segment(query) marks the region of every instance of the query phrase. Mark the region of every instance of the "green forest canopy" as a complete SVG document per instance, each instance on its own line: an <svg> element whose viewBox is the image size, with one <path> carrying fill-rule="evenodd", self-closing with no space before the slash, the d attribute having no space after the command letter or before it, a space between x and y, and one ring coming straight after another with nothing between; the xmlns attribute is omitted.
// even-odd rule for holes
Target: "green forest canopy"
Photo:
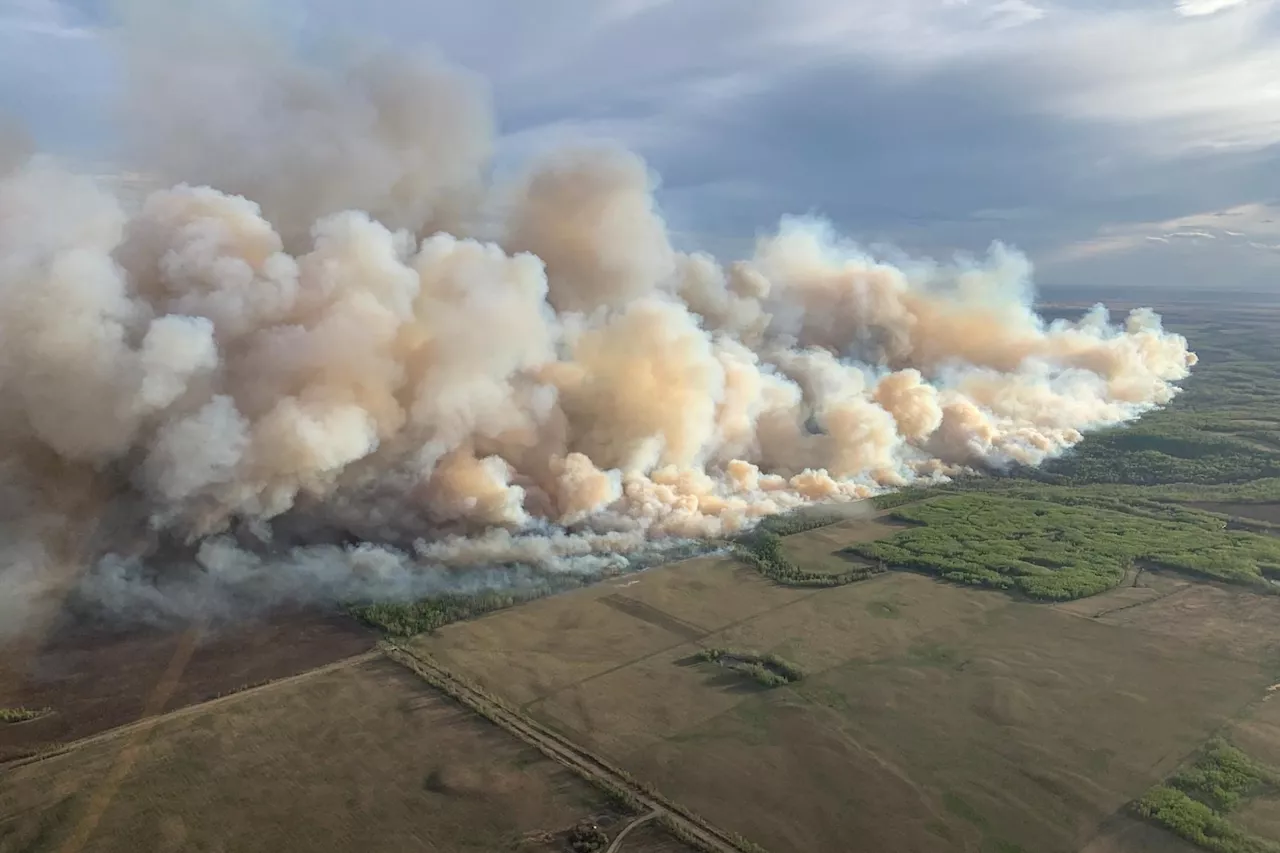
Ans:
<svg viewBox="0 0 1280 853"><path fill-rule="evenodd" d="M1086 505L1073 505L984 493L945 494L897 508L892 516L917 526L883 540L853 546L852 552L896 567L928 571L951 581L1016 591L1041 600L1065 600L1096 594L1118 585L1136 560L1224 581L1269 588L1265 573L1280 573L1280 538L1226 530L1223 521L1201 513L1185 519L1172 520Z"/></svg>

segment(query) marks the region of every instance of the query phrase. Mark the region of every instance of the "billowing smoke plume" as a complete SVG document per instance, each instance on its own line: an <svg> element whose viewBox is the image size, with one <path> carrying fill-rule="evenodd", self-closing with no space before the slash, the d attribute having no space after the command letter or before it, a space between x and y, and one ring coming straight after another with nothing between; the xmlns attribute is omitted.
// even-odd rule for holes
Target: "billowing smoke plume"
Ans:
<svg viewBox="0 0 1280 853"><path fill-rule="evenodd" d="M1077 322L1046 323L1032 311L1029 262L998 244L983 261L893 266L840 239L823 222L789 218L746 259L730 264L673 249L642 160L609 148L562 152L532 166L518 187L485 188L492 124L482 86L434 60L372 56L334 70L308 66L243 33L132 31L125 43L136 81L129 111L153 172L177 181L130 207L97 183L37 157L0 178L0 440L4 452L6 559L0 597L11 610L37 597L68 560L94 561L94 548L114 551L76 582L82 592L114 606L190 612L255 596L274 601L511 584L531 570L600 571L640 548L737 532L763 516L816 502L860 500L879 491L976 467L1038 462L1079 442L1083 430L1127 420L1170 400L1196 358L1146 310L1113 327L1101 308ZM50 529L72 539L98 522L99 536L81 552L50 554ZM90 477L103 503L69 502L72 477ZM157 540L194 542L187 559L161 559Z"/></svg>

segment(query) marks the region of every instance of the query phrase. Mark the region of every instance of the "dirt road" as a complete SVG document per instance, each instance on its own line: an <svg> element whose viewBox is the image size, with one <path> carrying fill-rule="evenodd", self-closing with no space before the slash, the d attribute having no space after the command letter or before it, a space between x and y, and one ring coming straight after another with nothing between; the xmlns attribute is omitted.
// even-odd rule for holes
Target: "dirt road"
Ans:
<svg viewBox="0 0 1280 853"><path fill-rule="evenodd" d="M621 848L622 841L630 832L648 822L660 816L660 812L652 811L645 815L635 819L622 829L610 844L605 853L617 853Z"/></svg>
<svg viewBox="0 0 1280 853"><path fill-rule="evenodd" d="M760 853L759 848L718 829L635 780L623 771L511 708L479 688L466 682L426 656L417 654L387 642L381 646L389 658L406 667L435 687L536 748L541 752L599 786L622 793L634 803L653 812L650 818L660 820L679 838L711 853Z"/></svg>

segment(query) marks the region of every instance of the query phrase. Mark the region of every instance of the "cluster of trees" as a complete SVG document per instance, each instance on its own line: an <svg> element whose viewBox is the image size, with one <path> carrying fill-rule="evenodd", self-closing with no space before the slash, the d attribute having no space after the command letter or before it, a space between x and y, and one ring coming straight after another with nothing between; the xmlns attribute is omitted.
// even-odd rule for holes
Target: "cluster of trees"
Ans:
<svg viewBox="0 0 1280 853"><path fill-rule="evenodd" d="M735 541L735 555L779 585L799 587L836 587L862 580L887 570L880 564L855 566L844 572L834 574L808 571L800 568L784 554L781 536L766 529L757 528Z"/></svg>
<svg viewBox="0 0 1280 853"><path fill-rule="evenodd" d="M1163 784L1153 788L1131 806L1138 816L1163 826L1186 840L1214 853L1280 853L1280 844L1256 837L1236 827L1227 819L1226 814L1244 798L1277 788L1280 783L1280 774L1253 761L1241 751L1220 739L1214 739L1191 766L1176 773Z"/></svg>
<svg viewBox="0 0 1280 853"><path fill-rule="evenodd" d="M1167 783L1220 812L1230 811L1245 797L1280 788L1280 774L1270 768L1252 760L1242 751L1220 738L1214 738L1193 764L1172 776Z"/></svg>
<svg viewBox="0 0 1280 853"><path fill-rule="evenodd" d="M349 606L349 611L358 619L393 636L407 637L430 632L451 623L473 618L547 595L550 590L530 590L526 591L489 591L473 594L448 594L407 602L381 602Z"/></svg>
<svg viewBox="0 0 1280 853"><path fill-rule="evenodd" d="M850 549L863 557L898 567L928 572L956 582L1019 592L1037 600L1068 600L1096 594L1118 585L1136 560L1269 591L1275 589L1265 578L1265 573L1280 573L1280 538L1225 530L1221 520L1208 515L1175 520L1091 505L1087 499L1079 505L1013 497L987 492L947 493L896 509L894 517L918 525L884 540L856 545Z"/></svg>
<svg viewBox="0 0 1280 853"><path fill-rule="evenodd" d="M52 712L48 708L36 709L21 707L16 708L0 708L0 724L10 724L30 721L47 715Z"/></svg>
<svg viewBox="0 0 1280 853"><path fill-rule="evenodd" d="M609 844L609 839L607 835L599 826L592 822L585 822L577 825L568 832L567 839L571 853L594 853L605 850Z"/></svg>
<svg viewBox="0 0 1280 853"><path fill-rule="evenodd" d="M1280 853L1280 845L1256 837L1239 829L1208 806L1193 799L1180 790L1166 786L1156 786L1134 805L1134 810L1139 816L1162 826L1184 839L1214 853Z"/></svg>
<svg viewBox="0 0 1280 853"><path fill-rule="evenodd" d="M751 678L763 686L770 688L787 685L801 680L805 674L799 666L772 653L764 654L756 652L722 648L706 648L696 655L698 660L715 664L741 673Z"/></svg>
<svg viewBox="0 0 1280 853"><path fill-rule="evenodd" d="M754 529L759 532L768 533L783 537L815 529L833 524L841 520L838 516L818 511L804 510L790 512L764 518Z"/></svg>

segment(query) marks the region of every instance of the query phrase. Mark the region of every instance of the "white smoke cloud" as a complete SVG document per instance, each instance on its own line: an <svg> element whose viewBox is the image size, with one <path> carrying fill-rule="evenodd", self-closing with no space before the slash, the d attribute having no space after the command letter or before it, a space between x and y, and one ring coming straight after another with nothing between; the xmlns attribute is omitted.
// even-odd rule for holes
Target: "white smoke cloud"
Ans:
<svg viewBox="0 0 1280 853"><path fill-rule="evenodd" d="M727 536L764 516L820 501L847 501L976 466L1039 462L1079 441L1086 430L1131 419L1171 399L1196 358L1146 310L1115 327L1100 309L1078 322L1046 323L1033 312L1028 260L997 244L985 259L891 265L840 239L824 222L789 218L746 259L728 266L672 248L645 163L625 151L566 151L534 164L518 186L487 190L506 204L503 223L483 240L475 229L493 128L482 86L439 63L375 56L341 72L303 64L255 35L173 21L129 32L125 42L136 82L128 113L156 172L180 182L155 191L132 214L103 187L36 158L0 181L0 450L15 465L35 446L92 476L140 517L132 527L115 524L101 547L116 551L81 581L81 592L122 610L191 613L204 602L217 612L247 598L267 602L400 594L520 581L530 571L599 572L654 544ZM220 534L243 527L265 531L271 522L390 543L347 548L325 543L256 555ZM190 569L172 576L145 559L156 535L200 543ZM29 589L41 575L38 534L4 572L5 588ZM7 516L14 529L37 531L37 500Z"/></svg>

